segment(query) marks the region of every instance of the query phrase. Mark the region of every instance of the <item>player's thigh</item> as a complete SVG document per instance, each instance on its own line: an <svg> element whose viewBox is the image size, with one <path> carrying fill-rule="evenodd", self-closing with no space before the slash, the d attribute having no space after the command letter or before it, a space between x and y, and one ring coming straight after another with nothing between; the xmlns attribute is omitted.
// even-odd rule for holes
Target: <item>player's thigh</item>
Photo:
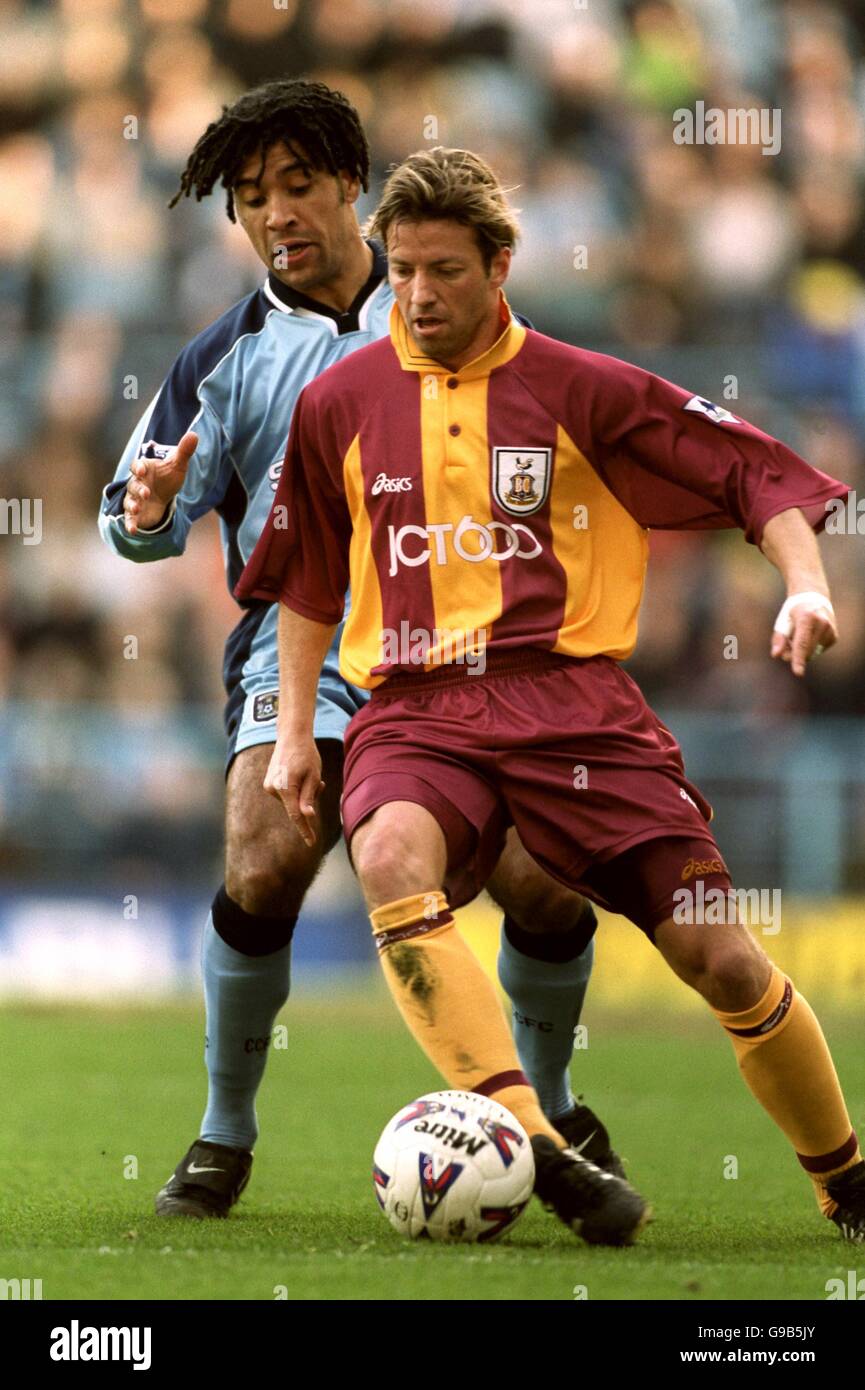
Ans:
<svg viewBox="0 0 865 1390"><path fill-rule="evenodd" d="M650 938L678 977L700 993L713 1008L732 1011L743 1010L756 1003L768 984L771 967L763 951L741 923L727 868L713 839L706 834L695 839L662 836L643 841L601 865L592 866L583 880L588 892L604 906L629 918Z"/></svg>
<svg viewBox="0 0 865 1390"><path fill-rule="evenodd" d="M445 834L432 812L417 802L397 800L380 805L353 831L350 843L351 857L368 904L371 909L407 896L441 888L444 881L448 855Z"/></svg>
<svg viewBox="0 0 865 1390"><path fill-rule="evenodd" d="M307 847L287 816L281 802L263 791L263 783L274 744L258 744L240 751L233 760L226 784L226 842L225 873L226 891L245 911L259 915L295 915L328 850L336 843L340 833L339 802L342 785L342 745L336 740L323 740L318 744L322 757L322 778L325 784L317 803L316 843Z"/></svg>
<svg viewBox="0 0 865 1390"><path fill-rule="evenodd" d="M525 931L542 933L570 931L579 922L587 907L586 899L551 876L532 858L523 845L516 830L512 826L507 834L504 850L487 884L487 891L509 918Z"/></svg>
<svg viewBox="0 0 865 1390"><path fill-rule="evenodd" d="M351 722L346 734L345 786L342 807L346 839L367 898L386 902L387 885L402 885L404 894L444 889L452 908L470 902L484 886L502 850L506 825L504 804L472 761L471 726L480 692L467 692L460 687L456 692L444 690L419 699L413 691L373 699ZM384 811L395 806L416 807L428 814L414 819L415 811ZM376 816L380 809L388 820Z"/></svg>

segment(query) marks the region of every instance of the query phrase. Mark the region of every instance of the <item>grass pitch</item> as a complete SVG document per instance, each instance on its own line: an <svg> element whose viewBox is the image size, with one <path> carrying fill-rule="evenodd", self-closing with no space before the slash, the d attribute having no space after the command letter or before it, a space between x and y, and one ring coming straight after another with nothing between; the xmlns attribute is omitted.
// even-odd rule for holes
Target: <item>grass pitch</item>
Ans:
<svg viewBox="0 0 865 1390"><path fill-rule="evenodd" d="M591 1046L574 1058L574 1085L606 1121L635 1183L653 1202L656 1219L633 1249L607 1250L583 1246L535 1203L514 1232L494 1248L404 1243L387 1225L374 1201L369 1171L373 1145L389 1116L407 1101L442 1084L407 1036L377 982L362 994L293 1000L285 1013L289 1047L272 1053L259 1105L261 1132L249 1191L226 1222L159 1221L152 1213L152 1197L197 1132L204 1094L201 1012L194 1006L124 1010L18 1006L0 1014L0 1046L6 1079L0 1142L0 1278L42 1279L43 1299L420 1300L572 1300L576 1293L591 1300L826 1299L825 1282L856 1268L856 1253L817 1212L808 1183L784 1141L752 1100L737 1074L731 1049L711 1020L587 1012ZM859 1134L865 1129L865 1030L860 1019L846 1014L824 1019Z"/></svg>

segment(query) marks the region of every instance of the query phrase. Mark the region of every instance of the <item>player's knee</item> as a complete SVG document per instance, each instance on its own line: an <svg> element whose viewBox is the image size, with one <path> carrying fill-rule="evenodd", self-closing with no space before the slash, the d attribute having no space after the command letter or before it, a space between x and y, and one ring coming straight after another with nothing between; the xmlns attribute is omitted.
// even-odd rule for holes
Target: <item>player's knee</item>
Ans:
<svg viewBox="0 0 865 1390"><path fill-rule="evenodd" d="M354 866L367 899L379 903L398 899L414 892L422 892L437 885L430 882L429 858L420 851L408 833L403 834L393 822L377 824L373 821L360 828L353 840L351 849Z"/></svg>
<svg viewBox="0 0 865 1390"><path fill-rule="evenodd" d="M585 898L548 878L543 885L517 894L508 904L508 915L522 930L539 933L563 933L571 931L580 924L589 907Z"/></svg>
<svg viewBox="0 0 865 1390"><path fill-rule="evenodd" d="M290 855L250 851L231 856L227 859L225 882L228 896L248 914L265 917L295 916L299 913L304 897L315 873L316 863Z"/></svg>
<svg viewBox="0 0 865 1390"><path fill-rule="evenodd" d="M487 884L487 890L492 899L521 930L538 933L559 933L571 931L579 924L588 905L582 896L550 876L527 852L515 834L511 832L496 867Z"/></svg>
<svg viewBox="0 0 865 1390"><path fill-rule="evenodd" d="M744 1011L758 1002L768 985L771 969L768 959L744 927L729 928L705 926L695 929L699 933L690 952L680 960L679 974L715 1009L726 1012Z"/></svg>
<svg viewBox="0 0 865 1390"><path fill-rule="evenodd" d="M732 1012L745 1010L757 1003L765 992L771 975L771 963L744 927L725 941L721 951L711 958L711 987L713 1007Z"/></svg>

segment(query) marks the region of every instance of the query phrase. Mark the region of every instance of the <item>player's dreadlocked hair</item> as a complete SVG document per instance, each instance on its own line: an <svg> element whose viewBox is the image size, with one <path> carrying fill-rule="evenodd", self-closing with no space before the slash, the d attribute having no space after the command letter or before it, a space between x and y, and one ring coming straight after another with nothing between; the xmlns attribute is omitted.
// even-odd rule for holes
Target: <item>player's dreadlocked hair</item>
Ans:
<svg viewBox="0 0 865 1390"><path fill-rule="evenodd" d="M270 82L251 90L223 110L219 119L211 123L193 148L181 177L180 187L168 207L194 192L198 201L210 194L219 179L227 192L227 214L231 221L236 221L232 186L244 161L260 149L263 161L269 147L282 139L299 159L299 144L312 167L336 174L345 169L351 177L357 177L366 192L369 178L369 148L356 110L344 94L319 82L296 78Z"/></svg>

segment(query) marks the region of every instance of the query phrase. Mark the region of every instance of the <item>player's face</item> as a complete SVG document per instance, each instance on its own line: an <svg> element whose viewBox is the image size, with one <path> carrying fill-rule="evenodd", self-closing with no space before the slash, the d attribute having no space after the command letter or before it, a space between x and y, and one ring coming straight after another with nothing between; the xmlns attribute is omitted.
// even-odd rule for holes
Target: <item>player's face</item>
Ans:
<svg viewBox="0 0 865 1390"><path fill-rule="evenodd" d="M484 338L495 329L498 319L499 289L507 277L511 254L506 248L496 253L487 269L472 228L447 219L418 222L400 222L390 227L388 237L389 279L407 327L421 351L456 370L485 349Z"/></svg>
<svg viewBox="0 0 865 1390"><path fill-rule="evenodd" d="M282 140L269 148L262 168L260 151L247 160L233 186L236 214L261 260L279 280L295 290L315 297L316 292L340 277L345 271L348 252L357 239L357 224L353 209L361 188L358 180L310 168L303 160L303 149L291 150Z"/></svg>

